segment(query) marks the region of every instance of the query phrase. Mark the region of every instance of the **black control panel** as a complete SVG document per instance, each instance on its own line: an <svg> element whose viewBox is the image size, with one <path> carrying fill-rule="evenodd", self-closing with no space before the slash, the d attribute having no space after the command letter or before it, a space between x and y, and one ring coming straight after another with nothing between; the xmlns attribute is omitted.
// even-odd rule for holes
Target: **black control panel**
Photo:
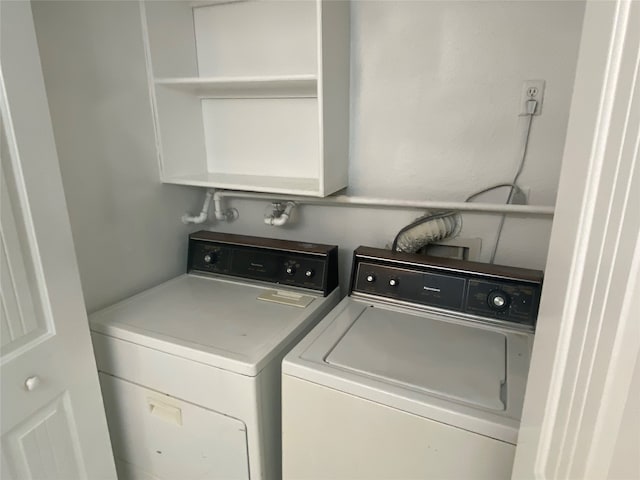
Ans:
<svg viewBox="0 0 640 480"><path fill-rule="evenodd" d="M325 297L338 286L338 247L334 246L228 234L205 231L201 231L190 235L189 244L188 271L232 276L322 291Z"/></svg>
<svg viewBox="0 0 640 480"><path fill-rule="evenodd" d="M423 305L531 326L535 326L537 316L543 276L541 271L441 258L395 252L367 247L359 247L354 253L351 287L351 293L363 293Z"/></svg>

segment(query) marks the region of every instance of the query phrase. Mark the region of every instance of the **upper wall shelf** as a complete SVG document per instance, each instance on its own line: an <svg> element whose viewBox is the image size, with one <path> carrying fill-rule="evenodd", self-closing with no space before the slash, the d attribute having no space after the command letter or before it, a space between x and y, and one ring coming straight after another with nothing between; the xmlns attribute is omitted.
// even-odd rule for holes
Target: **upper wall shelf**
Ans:
<svg viewBox="0 0 640 480"><path fill-rule="evenodd" d="M259 76L233 77L203 77L159 78L155 80L156 86L167 87L188 92L203 98L231 98L235 97L252 98L269 98L273 97L294 98L310 98L317 97L317 76L313 74L306 75Z"/></svg>
<svg viewBox="0 0 640 480"><path fill-rule="evenodd" d="M202 2L140 0L149 82L152 94L161 178L165 183L314 196L327 196L347 186L349 138L349 4L347 0Z"/></svg>

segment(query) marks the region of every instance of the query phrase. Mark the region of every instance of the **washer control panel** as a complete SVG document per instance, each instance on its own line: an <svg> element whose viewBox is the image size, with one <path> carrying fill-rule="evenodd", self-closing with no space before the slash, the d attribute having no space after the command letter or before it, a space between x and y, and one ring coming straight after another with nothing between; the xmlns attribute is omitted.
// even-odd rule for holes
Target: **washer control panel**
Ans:
<svg viewBox="0 0 640 480"><path fill-rule="evenodd" d="M264 238L225 234L203 231L190 235L189 243L188 272L194 272L233 276L322 291L325 296L338 285L338 247L334 246L296 242Z"/></svg>
<svg viewBox="0 0 640 480"><path fill-rule="evenodd" d="M351 293L372 295L420 305L531 326L535 326L541 290L543 274L539 271L403 253L394 252L366 247L359 247L355 252L352 272Z"/></svg>

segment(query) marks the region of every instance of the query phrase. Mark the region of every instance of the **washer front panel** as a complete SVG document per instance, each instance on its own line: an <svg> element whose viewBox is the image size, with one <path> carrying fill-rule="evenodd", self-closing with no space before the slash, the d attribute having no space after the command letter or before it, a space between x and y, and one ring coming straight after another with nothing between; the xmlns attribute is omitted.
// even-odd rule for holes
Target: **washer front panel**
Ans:
<svg viewBox="0 0 640 480"><path fill-rule="evenodd" d="M489 325L471 324L467 321L426 311L348 297L332 310L283 360L283 373L417 415L514 444L516 444L533 339L533 334ZM419 340L409 340L401 334L397 342L381 331L391 325L401 325L407 318L420 335L427 335L430 327L441 321L443 325L432 332L462 332L463 341L472 341L474 334L492 349L504 349L502 365L498 366L499 355L488 353L489 357L478 361L481 376L494 384L491 389L455 386L455 382L464 381L458 375L471 365L455 365L455 361L443 345L438 347L444 358L439 373L424 373L424 361L436 364L441 361L435 352L406 353L407 343L413 342L413 348L418 348ZM363 336L358 331L362 328L366 333L368 312L376 310L374 320L380 324ZM369 342L367 335L380 344L376 353L363 344L355 346L358 341ZM497 395L495 384L500 382L504 376L504 384ZM440 383L426 385L429 375ZM478 360L480 353L479 349L468 354ZM351 329L359 324L360 318L364 323L350 335ZM434 335L433 339L424 339L427 344L439 341ZM420 321L425 321L425 327L418 326ZM407 355L408 361L402 362L403 355ZM356 351L347 353L347 346ZM461 345L452 347L457 350L463 348ZM443 371L449 367L448 377ZM391 341L385 342L385 335ZM378 354L378 358L370 362Z"/></svg>

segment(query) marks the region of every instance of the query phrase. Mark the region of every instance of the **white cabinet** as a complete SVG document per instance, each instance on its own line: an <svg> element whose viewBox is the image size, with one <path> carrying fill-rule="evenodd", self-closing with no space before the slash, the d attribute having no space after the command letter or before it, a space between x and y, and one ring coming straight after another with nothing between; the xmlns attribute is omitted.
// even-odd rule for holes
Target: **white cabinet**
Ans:
<svg viewBox="0 0 640 480"><path fill-rule="evenodd" d="M346 186L349 137L349 3L341 0L259 1L212 2L150 1L141 3L150 82L155 116L161 177L166 183L315 196L326 196Z"/></svg>

